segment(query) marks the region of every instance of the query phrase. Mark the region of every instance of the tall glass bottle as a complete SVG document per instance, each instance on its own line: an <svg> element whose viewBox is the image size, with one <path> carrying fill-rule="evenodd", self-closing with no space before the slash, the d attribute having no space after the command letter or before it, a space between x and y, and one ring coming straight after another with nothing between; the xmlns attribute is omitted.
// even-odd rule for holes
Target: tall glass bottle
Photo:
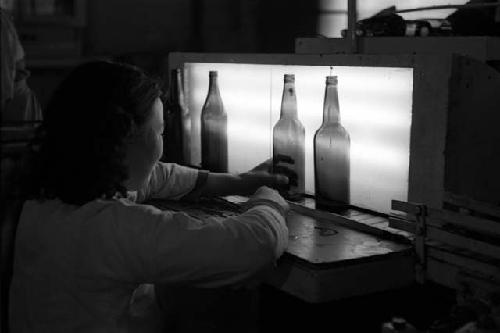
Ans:
<svg viewBox="0 0 500 333"><path fill-rule="evenodd" d="M202 167L212 172L228 172L227 137L227 115L224 109L217 81L218 71L209 71L209 90L201 114L201 133L202 163Z"/></svg>
<svg viewBox="0 0 500 333"><path fill-rule="evenodd" d="M338 95L337 76L327 76L326 81L323 115L323 122L320 128L316 132L314 138L314 151L315 181L316 195L319 200L324 199L340 204L348 204L350 197L350 137L347 131L341 124Z"/></svg>
<svg viewBox="0 0 500 333"><path fill-rule="evenodd" d="M164 106L165 135L164 138L164 161L182 164L186 164L190 163L190 143L191 121L187 106L185 102L182 75L182 69L178 68L171 71L170 84L168 94L168 98Z"/></svg>
<svg viewBox="0 0 500 333"><path fill-rule="evenodd" d="M297 184L290 187L290 191L286 194L290 200L299 199L301 194L303 194L305 189L305 131L304 127L298 118L295 84L295 78L294 74L284 74L284 86L281 105L280 118L273 128L273 164L275 172L279 172L279 167L283 166L292 170L297 174ZM293 160L293 165L282 161L282 156Z"/></svg>

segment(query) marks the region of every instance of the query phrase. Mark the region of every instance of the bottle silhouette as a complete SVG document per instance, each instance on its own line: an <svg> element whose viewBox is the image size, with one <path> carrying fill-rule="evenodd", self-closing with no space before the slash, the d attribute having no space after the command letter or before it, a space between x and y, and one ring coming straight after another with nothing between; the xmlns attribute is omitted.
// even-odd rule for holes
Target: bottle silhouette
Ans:
<svg viewBox="0 0 500 333"><path fill-rule="evenodd" d="M182 75L182 69L178 68L171 71L170 85L168 93L168 98L164 106L165 135L164 138L164 161L182 164L188 164L190 161L190 143L191 121L187 106L185 102Z"/></svg>
<svg viewBox="0 0 500 333"><path fill-rule="evenodd" d="M201 133L202 167L212 172L228 172L227 139L227 115L224 109L219 90L217 79L218 75L217 71L209 71L209 90L201 114Z"/></svg>
<svg viewBox="0 0 500 333"><path fill-rule="evenodd" d="M295 84L295 76L292 74L284 74L284 86L281 105L280 118L273 128L273 162L274 172L280 172L280 167L285 167L296 173L297 177L296 185L291 183L289 192L284 194L288 199L295 200L300 199L305 189L305 131L304 127L298 118ZM282 161L282 157L293 160L293 164L285 163Z"/></svg>
<svg viewBox="0 0 500 333"><path fill-rule="evenodd" d="M315 186L316 196L319 202L323 200L331 201L335 204L349 204L350 194L350 138L348 133L345 128L341 125L338 95L337 76L327 76L326 83L323 113L323 122L320 128L316 132L314 138Z"/></svg>

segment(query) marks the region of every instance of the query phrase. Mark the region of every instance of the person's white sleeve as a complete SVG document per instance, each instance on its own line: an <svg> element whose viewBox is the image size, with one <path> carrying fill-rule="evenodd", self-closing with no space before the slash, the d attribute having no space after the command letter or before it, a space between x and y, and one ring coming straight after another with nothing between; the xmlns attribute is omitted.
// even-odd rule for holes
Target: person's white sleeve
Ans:
<svg viewBox="0 0 500 333"><path fill-rule="evenodd" d="M116 219L112 239L119 252L115 255L120 259L108 264L120 271L119 277L127 276L129 280L141 283L181 283L201 287L216 287L245 281L264 269L272 266L287 246L288 232L283 216L270 207L264 206L257 206L238 216L222 220L211 219L199 220L182 213L164 212L151 206L131 204L128 206L115 208ZM112 270L112 267L107 266L107 270Z"/></svg>
<svg viewBox="0 0 500 333"><path fill-rule="evenodd" d="M288 229L286 225L286 218L279 212L271 207L264 205L257 205L246 212L250 212L262 214L266 214L268 219L274 218L277 223L270 224L270 228L272 228L276 238L277 244L276 242L275 252L276 258L280 257L285 251L288 245Z"/></svg>
<svg viewBox="0 0 500 333"><path fill-rule="evenodd" d="M150 180L147 186L139 191L137 194L137 202L142 202L148 199L155 198L159 198L175 200L179 199L188 194L195 189L200 172L199 170L172 163L168 163L158 162L154 167Z"/></svg>

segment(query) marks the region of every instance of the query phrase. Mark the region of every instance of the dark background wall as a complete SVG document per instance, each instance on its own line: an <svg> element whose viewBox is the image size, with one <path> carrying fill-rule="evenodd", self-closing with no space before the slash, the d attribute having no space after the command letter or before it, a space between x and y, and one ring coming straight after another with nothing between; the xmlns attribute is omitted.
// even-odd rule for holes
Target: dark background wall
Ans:
<svg viewBox="0 0 500 333"><path fill-rule="evenodd" d="M179 49L186 49L190 42L190 37L193 33L192 14L194 1L176 0L140 0L108 0L104 1L98 0L88 0L87 25L84 42L84 52L89 55L101 54L106 55L111 55L135 52L160 52L164 50Z"/></svg>
<svg viewBox="0 0 500 333"><path fill-rule="evenodd" d="M85 43L87 54L111 54L137 52L152 52L157 53L173 51L234 52L293 52L295 36L315 35L318 3L314 0L170 0L106 0L88 0L88 26Z"/></svg>
<svg viewBox="0 0 500 333"><path fill-rule="evenodd" d="M316 35L319 0L109 0L86 0L86 24L75 33L71 32L72 27L52 25L48 30L46 26L29 24L21 19L16 22L21 38L28 35L29 39L23 41L27 55L27 64L32 73L29 84L39 97L42 105L46 104L53 90L70 69L79 63L95 57L104 57L131 63L142 67L152 74L161 75L161 62L172 51L199 52L254 53L294 53L294 39L299 36L312 36ZM61 35L73 36L79 44L79 51L64 51L58 52L51 43L50 33ZM32 41L40 31L44 31L43 41L31 48Z"/></svg>

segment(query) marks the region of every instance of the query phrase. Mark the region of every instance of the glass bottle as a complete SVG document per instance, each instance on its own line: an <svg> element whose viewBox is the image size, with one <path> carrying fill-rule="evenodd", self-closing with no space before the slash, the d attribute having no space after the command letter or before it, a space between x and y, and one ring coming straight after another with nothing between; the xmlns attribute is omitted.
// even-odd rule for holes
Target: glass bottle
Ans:
<svg viewBox="0 0 500 333"><path fill-rule="evenodd" d="M289 199L294 200L299 199L304 192L305 188L305 131L304 127L298 118L297 105L295 86L295 78L294 74L284 74L284 86L281 105L280 118L273 128L273 162L274 172L280 172L280 167L285 167L296 173L297 177L297 183L291 185L289 192L285 196ZM284 162L283 157L294 162L292 163Z"/></svg>
<svg viewBox="0 0 500 333"><path fill-rule="evenodd" d="M337 76L327 76L326 83L323 113L323 123L316 132L314 138L314 153L315 185L316 196L320 202L323 199L339 204L348 204L350 199L350 137L347 131L341 124L338 95Z"/></svg>
<svg viewBox="0 0 500 333"><path fill-rule="evenodd" d="M218 76L218 71L209 71L209 90L201 114L201 133L202 167L212 172L228 172L227 137L227 115L224 109L219 90L217 78Z"/></svg>
<svg viewBox="0 0 500 333"><path fill-rule="evenodd" d="M185 102L182 75L182 69L178 68L171 71L170 85L168 93L168 98L164 106L164 119L165 125L164 148L164 154L163 161L170 162L181 164L190 164L190 143L191 121L187 106Z"/></svg>

